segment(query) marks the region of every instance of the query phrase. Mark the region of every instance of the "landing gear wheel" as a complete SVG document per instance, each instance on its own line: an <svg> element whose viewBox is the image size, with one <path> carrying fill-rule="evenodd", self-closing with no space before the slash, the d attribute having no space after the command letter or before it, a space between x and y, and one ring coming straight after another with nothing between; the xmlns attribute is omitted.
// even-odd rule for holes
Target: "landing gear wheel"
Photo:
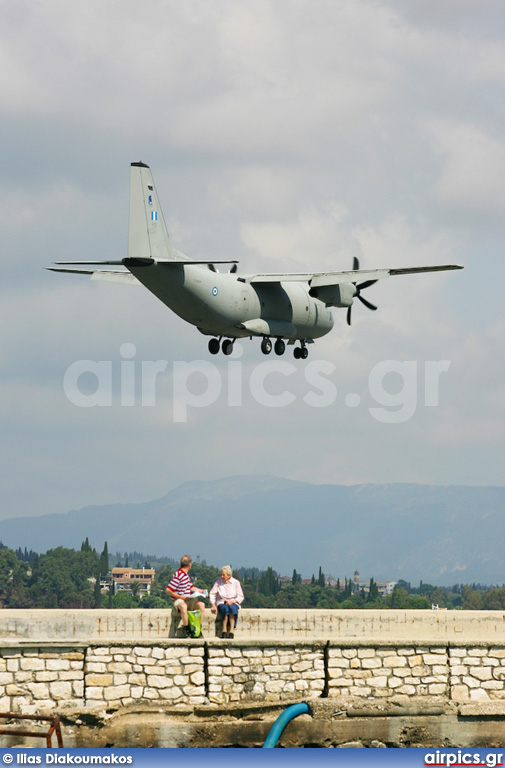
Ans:
<svg viewBox="0 0 505 768"><path fill-rule="evenodd" d="M214 355L218 353L220 348L219 340L217 338L213 338L209 341L208 346L209 352Z"/></svg>
<svg viewBox="0 0 505 768"><path fill-rule="evenodd" d="M274 348L275 353L280 356L284 354L285 350L285 344L283 340L279 338L278 338L275 343Z"/></svg>
<svg viewBox="0 0 505 768"><path fill-rule="evenodd" d="M293 351L293 356L294 354L295 359L300 359L302 355L302 349L299 347L295 347Z"/></svg>
<svg viewBox="0 0 505 768"><path fill-rule="evenodd" d="M272 343L270 339L266 337L262 339L261 346L261 350L263 354L267 355L271 353L272 349Z"/></svg>
<svg viewBox="0 0 505 768"><path fill-rule="evenodd" d="M308 355L308 349L304 346L303 346L300 351L300 355L303 360L307 359Z"/></svg>
<svg viewBox="0 0 505 768"><path fill-rule="evenodd" d="M233 349L233 341L229 339L227 339L222 342L222 350L223 354L228 356L232 353Z"/></svg>

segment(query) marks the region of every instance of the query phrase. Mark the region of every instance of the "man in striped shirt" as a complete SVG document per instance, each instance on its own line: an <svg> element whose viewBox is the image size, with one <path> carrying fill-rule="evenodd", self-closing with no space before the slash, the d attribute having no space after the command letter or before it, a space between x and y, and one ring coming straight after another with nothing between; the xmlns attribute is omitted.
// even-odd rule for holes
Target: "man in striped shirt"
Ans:
<svg viewBox="0 0 505 768"><path fill-rule="evenodd" d="M192 565L192 558L188 555L183 555L180 562L180 567L173 575L166 589L167 594L172 598L174 607L178 609L181 619L186 637L193 637L189 628L188 614L188 610L200 610L202 623L205 609L205 604L199 599L191 596L193 592L199 592L198 588L193 585L188 575Z"/></svg>

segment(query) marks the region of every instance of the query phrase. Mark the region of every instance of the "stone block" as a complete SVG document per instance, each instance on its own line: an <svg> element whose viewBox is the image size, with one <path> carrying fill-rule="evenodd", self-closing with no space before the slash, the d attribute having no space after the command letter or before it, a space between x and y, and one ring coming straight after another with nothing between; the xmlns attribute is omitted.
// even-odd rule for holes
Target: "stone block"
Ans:
<svg viewBox="0 0 505 768"><path fill-rule="evenodd" d="M130 691L130 687L127 685L120 686L111 686L104 689L104 699L110 702L111 701L117 699L121 699L129 697Z"/></svg>
<svg viewBox="0 0 505 768"><path fill-rule="evenodd" d="M203 671L196 671L198 672L193 672L190 676L190 681L195 685L200 686L204 685L205 681L205 675Z"/></svg>
<svg viewBox="0 0 505 768"><path fill-rule="evenodd" d="M174 686L174 683L180 685L184 685L188 683L188 678L184 676L177 676L173 679L170 677L154 675L147 674L147 685L151 688L158 689L170 687ZM183 682L175 682L182 679Z"/></svg>
<svg viewBox="0 0 505 768"><path fill-rule="evenodd" d="M481 688L475 689L470 690L470 701L489 701L489 696L485 690Z"/></svg>
<svg viewBox="0 0 505 768"><path fill-rule="evenodd" d="M470 697L469 694L469 690L467 686L459 684L452 686L451 691L451 695L450 697L452 701L459 702L464 702L468 701Z"/></svg>
<svg viewBox="0 0 505 768"><path fill-rule="evenodd" d="M107 664L104 662L87 662L85 668L86 672L96 672L103 673L107 672Z"/></svg>
<svg viewBox="0 0 505 768"><path fill-rule="evenodd" d="M361 666L365 669L376 669L382 667L382 659L374 657L376 658L363 658L361 662Z"/></svg>
<svg viewBox="0 0 505 768"><path fill-rule="evenodd" d="M431 695L442 695L446 692L447 688L446 684L442 683L433 683L428 686L428 693Z"/></svg>
<svg viewBox="0 0 505 768"><path fill-rule="evenodd" d="M504 690L502 682L495 680L489 680L491 681L486 681L482 682L481 688L485 689L486 690Z"/></svg>
<svg viewBox="0 0 505 768"><path fill-rule="evenodd" d="M94 687L101 686L105 688L112 685L113 681L113 675L109 674L89 674L85 676L86 686L90 686Z"/></svg>
<svg viewBox="0 0 505 768"><path fill-rule="evenodd" d="M493 671L491 667L473 667L470 671L471 676L476 678L481 681L490 680L493 675Z"/></svg>
<svg viewBox="0 0 505 768"><path fill-rule="evenodd" d="M135 646L132 650L132 652L135 656L140 657L150 657L152 654L152 648L144 646Z"/></svg>
<svg viewBox="0 0 505 768"><path fill-rule="evenodd" d="M20 661L20 669L26 671L36 671L45 669L45 663L43 659L35 658L22 658Z"/></svg>
<svg viewBox="0 0 505 768"><path fill-rule="evenodd" d="M492 658L503 659L505 660L505 648L491 648L488 652L488 656Z"/></svg>
<svg viewBox="0 0 505 768"><path fill-rule="evenodd" d="M72 688L71 683L67 681L68 682L57 682L49 683L50 697L57 701L64 699L71 699L72 695Z"/></svg>
<svg viewBox="0 0 505 768"><path fill-rule="evenodd" d="M404 684L404 685L396 689L396 693L405 695L412 696L416 694L416 688L414 685Z"/></svg>
<svg viewBox="0 0 505 768"><path fill-rule="evenodd" d="M121 674L126 674L132 672L132 665L125 662L119 662L115 661L108 664L107 670L110 672Z"/></svg>
<svg viewBox="0 0 505 768"><path fill-rule="evenodd" d="M86 691L86 698L92 700L104 700L104 690L105 690L102 686L96 687L87 686Z"/></svg>

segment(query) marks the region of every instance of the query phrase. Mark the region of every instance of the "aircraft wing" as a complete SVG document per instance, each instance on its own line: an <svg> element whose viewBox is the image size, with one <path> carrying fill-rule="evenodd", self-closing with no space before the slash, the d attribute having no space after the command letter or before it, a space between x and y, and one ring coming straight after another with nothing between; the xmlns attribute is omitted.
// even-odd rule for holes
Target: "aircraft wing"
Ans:
<svg viewBox="0 0 505 768"><path fill-rule="evenodd" d="M330 286L342 283L352 283L371 280L377 280L396 275L462 269L461 265L437 265L433 266L398 268L387 268L368 270L353 270L334 272L304 273L270 273L251 275L243 277L245 282L253 284L285 282L307 282L312 287Z"/></svg>
<svg viewBox="0 0 505 768"><path fill-rule="evenodd" d="M45 267L50 271L77 274L82 274L89 275L91 280L105 281L118 283L136 285L141 285L140 281L131 273L126 271L102 270L66 269L68 268L50 267Z"/></svg>

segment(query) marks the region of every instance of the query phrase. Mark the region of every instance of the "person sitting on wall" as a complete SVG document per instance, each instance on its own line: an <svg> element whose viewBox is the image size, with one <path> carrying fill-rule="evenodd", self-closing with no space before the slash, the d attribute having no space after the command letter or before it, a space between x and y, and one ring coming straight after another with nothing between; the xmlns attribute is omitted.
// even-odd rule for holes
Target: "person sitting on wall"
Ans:
<svg viewBox="0 0 505 768"><path fill-rule="evenodd" d="M180 613L185 636L188 637L193 637L189 627L188 610L200 610L201 619L203 620L205 605L199 598L191 596L194 591L200 593L198 588L193 585L188 575L192 565L192 558L188 555L182 555L180 562L180 568L173 574L172 578L166 588L166 592L173 599L173 605Z"/></svg>
<svg viewBox="0 0 505 768"><path fill-rule="evenodd" d="M209 595L209 599L211 604L211 611L215 614L218 610L222 620L222 638L234 638L234 630L236 626L239 609L244 599L242 588L240 582L236 579L232 577L232 568L228 565L224 565L221 570L221 577L217 579L212 588Z"/></svg>

